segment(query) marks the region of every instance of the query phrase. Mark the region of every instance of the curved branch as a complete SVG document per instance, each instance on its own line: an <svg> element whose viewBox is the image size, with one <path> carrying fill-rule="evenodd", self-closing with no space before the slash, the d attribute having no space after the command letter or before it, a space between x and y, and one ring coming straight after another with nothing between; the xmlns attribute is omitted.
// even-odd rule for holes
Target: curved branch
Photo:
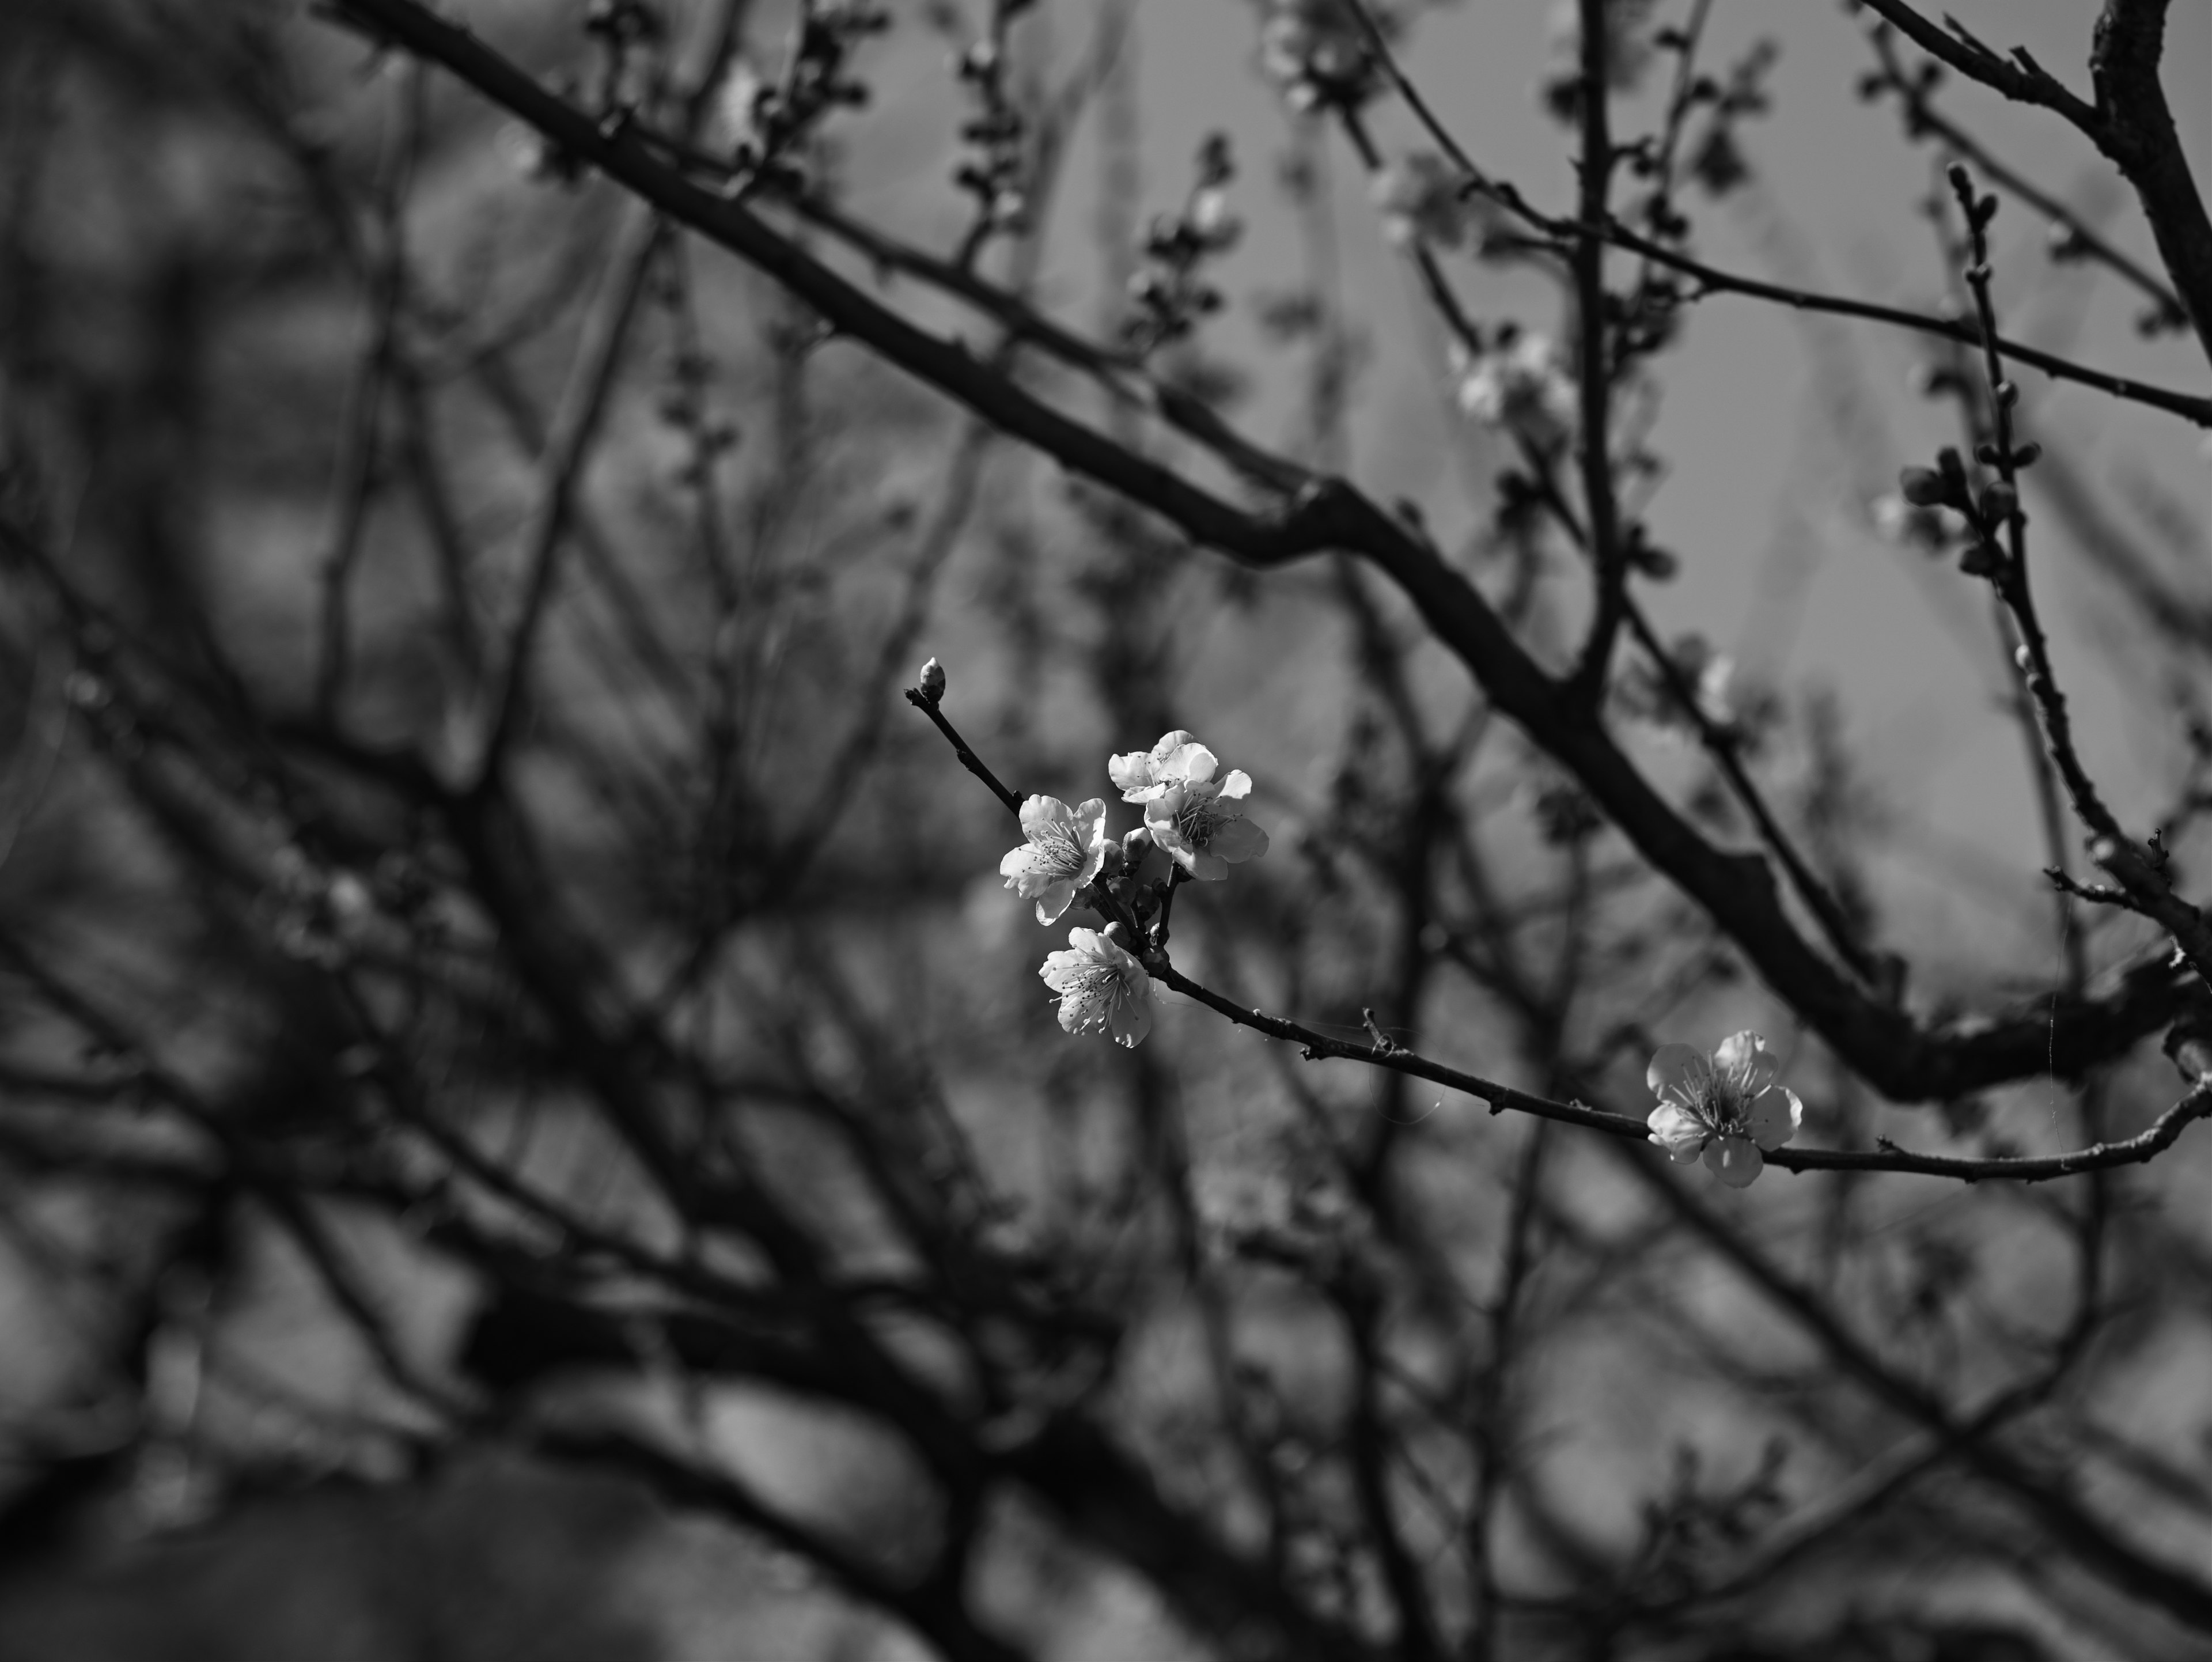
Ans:
<svg viewBox="0 0 2212 1662"><path fill-rule="evenodd" d="M1262 568L1334 548L1360 554L1398 584L1442 644L1461 660L1496 705L1574 775L1645 859L1711 912L1776 993L1875 1087L1895 1101L1941 1100L2019 1077L2072 1073L2120 1053L2172 1015L2172 977L2139 975L2110 1001L2039 998L2013 1014L1932 1028L1869 996L1798 934L1763 857L1716 848L1671 807L1616 745L1595 712L1578 706L1523 648L1476 587L1423 540L1341 479L1313 478L1279 509L1244 509L1045 403L959 344L931 334L881 304L737 203L701 188L623 125L597 124L471 35L410 0L332 0L338 15L445 67L563 148L791 289L837 330L1062 465L1163 517L1194 542Z"/></svg>

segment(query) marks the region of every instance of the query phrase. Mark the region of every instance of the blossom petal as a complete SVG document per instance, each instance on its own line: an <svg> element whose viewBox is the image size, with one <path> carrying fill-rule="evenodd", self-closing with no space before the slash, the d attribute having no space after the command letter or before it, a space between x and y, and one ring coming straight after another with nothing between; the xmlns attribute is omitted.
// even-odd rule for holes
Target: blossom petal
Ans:
<svg viewBox="0 0 2212 1662"><path fill-rule="evenodd" d="M1133 990L1141 996L1149 986L1149 979L1137 959L1108 934L1083 930L1093 941L1092 954L1096 961L1113 970L1130 983Z"/></svg>
<svg viewBox="0 0 2212 1662"><path fill-rule="evenodd" d="M1036 898L1035 910L1038 923L1047 925L1054 924L1067 910L1072 903L1078 886L1073 879L1065 879L1048 885Z"/></svg>
<svg viewBox="0 0 2212 1662"><path fill-rule="evenodd" d="M1253 782L1249 775L1241 770L1232 770L1221 783L1219 795L1225 800L1242 800L1249 794Z"/></svg>
<svg viewBox="0 0 2212 1662"><path fill-rule="evenodd" d="M1664 1102L1646 1117L1652 1141L1667 1148L1671 1158L1679 1163L1691 1163L1696 1160L1709 1137L1709 1129L1703 1121L1677 1103Z"/></svg>
<svg viewBox="0 0 2212 1662"><path fill-rule="evenodd" d="M1165 763L1176 751L1196 742L1194 734L1187 730L1176 729L1164 734L1149 752L1151 759L1157 763Z"/></svg>
<svg viewBox="0 0 2212 1662"><path fill-rule="evenodd" d="M1124 801L1146 801L1161 788L1154 783L1152 759L1146 752L1132 752L1110 757L1108 765L1109 780L1122 791Z"/></svg>
<svg viewBox="0 0 2212 1662"><path fill-rule="evenodd" d="M1647 1072L1647 1086L1662 1099L1671 1101L1691 1101L1703 1095L1711 1082L1711 1065L1705 1055L1692 1046L1676 1042L1662 1044L1654 1055Z"/></svg>
<svg viewBox="0 0 2212 1662"><path fill-rule="evenodd" d="M1228 861L1220 855L1209 849L1204 849L1191 848L1186 844L1173 849L1174 857L1197 878L1209 881L1223 881L1228 874Z"/></svg>
<svg viewBox="0 0 2212 1662"><path fill-rule="evenodd" d="M1192 742L1180 746L1164 764L1161 770L1188 784L1197 784L1211 781L1218 765L1218 757L1202 744Z"/></svg>
<svg viewBox="0 0 2212 1662"><path fill-rule="evenodd" d="M1070 824L1075 817L1067 805L1057 799L1042 795L1030 795L1022 805L1019 818L1025 834L1032 842L1048 833L1055 827Z"/></svg>
<svg viewBox="0 0 2212 1662"><path fill-rule="evenodd" d="M1747 1187L1758 1177L1765 1163L1758 1145L1747 1138L1723 1135L1705 1150L1704 1162L1725 1184L1736 1188Z"/></svg>
<svg viewBox="0 0 2212 1662"><path fill-rule="evenodd" d="M1751 1104L1747 1117L1749 1135L1759 1148L1771 1150L1789 1142L1802 1125L1802 1104L1795 1093L1778 1086L1770 1086Z"/></svg>
<svg viewBox="0 0 2212 1662"><path fill-rule="evenodd" d="M1112 1035L1116 1044L1133 1049L1148 1035L1152 1024L1151 1000L1138 996L1118 1004L1111 1017Z"/></svg>
<svg viewBox="0 0 2212 1662"><path fill-rule="evenodd" d="M1239 863L1264 855L1269 847L1267 833L1248 819L1239 817L1218 825L1207 843L1208 850L1231 863Z"/></svg>
<svg viewBox="0 0 2212 1662"><path fill-rule="evenodd" d="M1007 853L1002 859L999 873L1006 879L1006 888L1015 888L1031 867L1034 855L1034 845L1025 843Z"/></svg>
<svg viewBox="0 0 2212 1662"><path fill-rule="evenodd" d="M1771 1083L1780 1067L1779 1059L1757 1033L1746 1029L1725 1038L1714 1052L1713 1063L1722 1074L1739 1081L1746 1095L1756 1095Z"/></svg>

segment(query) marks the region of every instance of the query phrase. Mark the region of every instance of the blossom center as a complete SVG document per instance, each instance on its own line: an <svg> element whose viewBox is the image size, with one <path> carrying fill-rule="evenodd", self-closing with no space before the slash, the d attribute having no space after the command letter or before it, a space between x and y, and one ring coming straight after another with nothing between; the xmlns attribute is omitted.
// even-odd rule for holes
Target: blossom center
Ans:
<svg viewBox="0 0 2212 1662"><path fill-rule="evenodd" d="M1190 845L1201 848L1208 844L1218 829L1231 817L1218 811L1212 799L1193 795L1175 815L1177 831Z"/></svg>
<svg viewBox="0 0 2212 1662"><path fill-rule="evenodd" d="M1082 869L1086 859L1086 851L1073 826L1055 824L1037 841L1038 861L1050 876L1058 879L1073 876Z"/></svg>

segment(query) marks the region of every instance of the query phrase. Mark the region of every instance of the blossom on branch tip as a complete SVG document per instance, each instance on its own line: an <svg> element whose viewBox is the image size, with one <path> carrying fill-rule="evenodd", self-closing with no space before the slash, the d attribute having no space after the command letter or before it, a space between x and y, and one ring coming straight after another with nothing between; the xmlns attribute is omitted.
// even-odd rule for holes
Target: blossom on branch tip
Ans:
<svg viewBox="0 0 2212 1662"><path fill-rule="evenodd" d="M1065 1031L1079 1034L1107 1034L1124 1047L1133 1048L1145 1038L1152 1027L1152 982L1139 961L1107 933L1077 927L1069 932L1070 949L1050 954L1039 971L1043 981L1060 998L1059 1023Z"/></svg>
<svg viewBox="0 0 2212 1662"><path fill-rule="evenodd" d="M1057 799L1033 794L1024 803L1019 814L1026 842L1004 856L1000 869L1007 888L1016 890L1022 898L1034 900L1039 923L1053 924L1066 911L1079 889L1097 876L1104 861L1108 839L1104 826L1105 801L1094 798L1073 809Z"/></svg>
<svg viewBox="0 0 2212 1662"><path fill-rule="evenodd" d="M1356 105L1371 90L1375 63L1365 29L1346 0L1266 0L1260 50L1263 70L1283 87L1292 108L1309 111L1328 100Z"/></svg>
<svg viewBox="0 0 2212 1662"><path fill-rule="evenodd" d="M1540 333L1521 332L1469 361L1455 350L1455 364L1462 374L1457 397L1462 411L1481 422L1514 432L1540 451L1555 451L1572 432L1577 420L1576 392L1550 339Z"/></svg>
<svg viewBox="0 0 2212 1662"><path fill-rule="evenodd" d="M1109 759L1109 776L1122 789L1125 801L1144 803L1146 825L1153 841L1193 876L1209 880L1224 880L1229 866L1265 855L1269 843L1266 833L1245 818L1243 805L1253 785L1249 776L1238 769L1217 782L1218 758L1185 730L1176 730L1164 736L1150 752L1133 752Z"/></svg>
<svg viewBox="0 0 2212 1662"><path fill-rule="evenodd" d="M1690 1045L1673 1042L1661 1046L1650 1062L1646 1082L1661 1100L1648 1118L1651 1141L1664 1147L1676 1163L1689 1164L1699 1160L1729 1186L1747 1187L1764 1167L1763 1152L1786 1145L1802 1123L1802 1105L1795 1093L1774 1082L1781 1063L1759 1035L1745 1030L1724 1039L1710 1057Z"/></svg>
<svg viewBox="0 0 2212 1662"><path fill-rule="evenodd" d="M1149 752L1131 752L1109 758L1108 770L1112 782L1121 790L1125 802L1150 802L1170 788L1172 782L1162 772L1165 765L1179 751L1195 744L1194 734L1179 728L1163 736Z"/></svg>
<svg viewBox="0 0 2212 1662"><path fill-rule="evenodd" d="M1454 251L1464 245L1478 214L1464 192L1462 180L1441 155L1423 150L1389 163L1375 175L1370 187L1370 198L1382 216L1385 234L1394 246L1407 249L1424 243Z"/></svg>

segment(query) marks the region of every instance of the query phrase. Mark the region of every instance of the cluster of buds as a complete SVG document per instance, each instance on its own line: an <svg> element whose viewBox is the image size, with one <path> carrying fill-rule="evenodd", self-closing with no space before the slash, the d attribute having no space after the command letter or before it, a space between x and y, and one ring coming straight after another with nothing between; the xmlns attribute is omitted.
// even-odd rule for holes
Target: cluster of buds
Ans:
<svg viewBox="0 0 2212 1662"><path fill-rule="evenodd" d="M1757 737L1756 723L1746 719L1747 709L1759 702L1753 699L1743 709L1735 687L1735 665L1730 657L1715 648L1702 635L1688 631L1673 642L1664 667L1638 660L1629 664L1612 685L1611 696L1619 715L1678 734L1694 733L1702 724L1734 746L1748 746Z"/></svg>
<svg viewBox="0 0 2212 1662"><path fill-rule="evenodd" d="M1141 353L1190 334L1199 319L1219 310L1224 302L1220 292L1204 276L1206 263L1231 249L1243 233L1242 222L1230 211L1225 188L1236 171L1226 136L1215 132L1203 142L1197 155L1195 183L1181 213L1155 216L1142 246L1146 266L1131 279L1130 292L1139 309L1123 326L1132 344Z"/></svg>
<svg viewBox="0 0 2212 1662"><path fill-rule="evenodd" d="M976 113L960 128L960 138L974 151L956 167L954 183L975 200L976 216L965 253L969 258L994 233L1018 234L1026 223L1027 200L1022 186L1025 121L1008 88L1006 34L1013 19L1033 7L1036 0L994 0L990 26L986 34L954 57L953 70L977 102Z"/></svg>
<svg viewBox="0 0 2212 1662"><path fill-rule="evenodd" d="M2016 486L2005 476L1993 479L1975 492L1964 460L1956 447L1946 446L1939 453L1935 467L1907 467L1899 475L1899 494L1907 506L1923 510L1949 509L1964 517L1972 541L1960 560L1960 569L1971 575L1996 577L2006 569L2001 536L2009 523L2024 520ZM2041 455L2041 447L2032 441L2003 454L1994 442L1985 441L1976 447L1976 461L2008 474L2031 466ZM2014 382L1999 381L1995 395L2007 405L2018 396Z"/></svg>
<svg viewBox="0 0 2212 1662"><path fill-rule="evenodd" d="M678 339L666 363L667 385L657 405L657 414L684 442L684 459L675 473L674 482L682 488L696 490L707 487L718 461L739 444L739 432L733 423L716 411L712 397L717 364L699 341L696 323L689 307L682 265L672 258L660 263L652 292L655 301L668 312Z"/></svg>
<svg viewBox="0 0 2212 1662"><path fill-rule="evenodd" d="M1540 454L1551 456L1564 447L1579 420L1576 389L1554 345L1547 336L1508 323L1500 326L1487 348L1471 356L1454 343L1452 365L1458 377L1457 399L1463 411L1484 424L1509 431Z"/></svg>
<svg viewBox="0 0 2212 1662"><path fill-rule="evenodd" d="M795 46L780 81L769 82L742 58L733 65L720 94L720 114L739 174L793 187L801 182L792 159L825 117L838 107L863 107L870 99L868 86L848 73L848 60L860 42L890 27L890 14L866 0L805 0Z"/></svg>
<svg viewBox="0 0 2212 1662"><path fill-rule="evenodd" d="M1333 107L1358 108L1376 90L1379 68L1367 29L1347 0L1264 0L1260 53L1264 71L1281 87L1291 107L1304 112Z"/></svg>
<svg viewBox="0 0 2212 1662"><path fill-rule="evenodd" d="M1438 153L1421 150L1393 161L1375 174L1370 187L1370 198L1382 216L1385 235L1394 246L1408 249L1419 247L1455 252L1472 241L1480 253L1495 224L1489 204L1469 194L1468 181Z"/></svg>
<svg viewBox="0 0 2212 1662"><path fill-rule="evenodd" d="M369 938L375 923L378 905L368 882L350 869L322 868L295 844L288 843L278 849L271 860L272 894L276 907L272 929L278 945L289 956L334 968Z"/></svg>

